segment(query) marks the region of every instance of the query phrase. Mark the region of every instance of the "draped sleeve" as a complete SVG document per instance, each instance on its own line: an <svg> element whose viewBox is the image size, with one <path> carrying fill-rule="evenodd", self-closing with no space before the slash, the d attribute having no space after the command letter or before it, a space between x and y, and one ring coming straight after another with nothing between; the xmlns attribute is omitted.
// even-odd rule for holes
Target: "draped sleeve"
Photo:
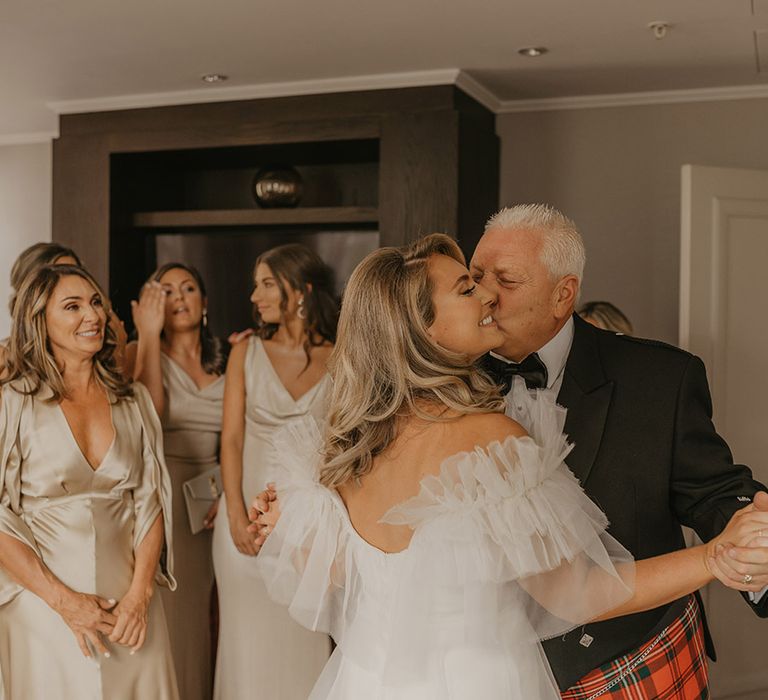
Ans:
<svg viewBox="0 0 768 700"><path fill-rule="evenodd" d="M320 451L322 443L321 428L312 417L306 416L289 423L277 431L273 440L273 465L281 512L280 519L257 556L257 571L264 581L270 596L276 601L287 606L291 616L302 625L310 629L331 634L338 640L342 633L341 619L350 587L346 577L354 571L348 558L348 532L344 525L342 504L337 493L319 484Z"/></svg>
<svg viewBox="0 0 768 700"><path fill-rule="evenodd" d="M133 405L138 416L141 432L142 449L141 480L139 486L134 490L135 518L133 545L135 550L144 539L158 515L162 512L165 541L163 551L156 576L156 582L175 591L176 583L173 575L172 508L171 484L164 457L161 426L147 389L138 382L133 384L134 392Z"/></svg>
<svg viewBox="0 0 768 700"><path fill-rule="evenodd" d="M14 390L13 384L5 384L0 392L0 532L16 538L28 546L40 557L40 552L30 529L21 517L21 460L18 441L20 422L25 403L30 400L28 396ZM23 589L4 570L0 569L0 605L7 603Z"/></svg>

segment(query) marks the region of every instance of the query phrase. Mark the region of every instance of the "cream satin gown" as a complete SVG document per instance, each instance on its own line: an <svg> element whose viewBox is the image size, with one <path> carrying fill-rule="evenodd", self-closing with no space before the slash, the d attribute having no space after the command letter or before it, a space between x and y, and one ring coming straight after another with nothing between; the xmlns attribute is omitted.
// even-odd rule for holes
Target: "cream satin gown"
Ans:
<svg viewBox="0 0 768 700"><path fill-rule="evenodd" d="M117 401L111 396L115 439L101 463L95 470L86 460L76 442L60 405L44 401L51 391L45 388L33 398L15 391L16 383L2 386L0 417L0 531L26 543L61 581L74 590L120 600L132 581L135 551L159 513L163 511L167 548L156 581L175 588L170 517L171 502L170 485L163 459L160 425L144 386L135 385L135 398ZM5 700L175 700L178 695L161 596L154 594L149 608L146 644L132 656L129 648L108 642L112 657L84 658L74 636L60 616L35 595L13 582L6 572L0 569L0 660Z"/></svg>
<svg viewBox="0 0 768 700"><path fill-rule="evenodd" d="M256 566L257 558L240 554L231 539L226 512L226 504L223 496L213 533L213 556L219 596L220 623L214 692L214 700L306 700L330 653L330 642L327 635L308 631L292 620L285 609L270 600ZM298 400L293 399L279 379L258 337L250 337L245 360L245 380L246 402L243 459L243 498L248 505L274 475L271 459L274 432L287 422L302 416L325 417L331 384L328 374Z"/></svg>
<svg viewBox="0 0 768 700"><path fill-rule="evenodd" d="M175 362L165 354L160 354L166 402L162 419L165 458L172 484L175 569L178 586L174 592L162 591L163 600L180 695L185 700L210 700L212 687L210 617L210 600L214 581L210 531L205 530L193 535L190 528L182 487L185 481L217 466L221 427L224 380L223 375L200 390L192 378Z"/></svg>

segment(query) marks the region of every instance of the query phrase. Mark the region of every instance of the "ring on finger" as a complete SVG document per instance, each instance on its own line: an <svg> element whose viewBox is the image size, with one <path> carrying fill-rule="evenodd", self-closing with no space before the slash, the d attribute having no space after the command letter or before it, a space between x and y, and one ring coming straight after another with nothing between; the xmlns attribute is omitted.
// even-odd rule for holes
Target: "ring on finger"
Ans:
<svg viewBox="0 0 768 700"><path fill-rule="evenodd" d="M744 585L747 585L752 582L753 578L754 577L750 574L748 573L743 576L743 577L742 581Z"/></svg>

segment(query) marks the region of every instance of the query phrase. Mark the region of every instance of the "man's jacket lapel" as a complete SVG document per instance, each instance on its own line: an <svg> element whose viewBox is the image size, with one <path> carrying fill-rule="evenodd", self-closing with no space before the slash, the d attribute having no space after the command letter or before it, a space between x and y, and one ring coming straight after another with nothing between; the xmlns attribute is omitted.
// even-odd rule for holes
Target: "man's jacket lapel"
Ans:
<svg viewBox="0 0 768 700"><path fill-rule="evenodd" d="M564 372L563 382L557 401L568 409L564 430L575 447L565 461L581 482L585 484L598 454L613 393L614 383L606 378L602 365L597 342L597 331L574 314L574 338Z"/></svg>

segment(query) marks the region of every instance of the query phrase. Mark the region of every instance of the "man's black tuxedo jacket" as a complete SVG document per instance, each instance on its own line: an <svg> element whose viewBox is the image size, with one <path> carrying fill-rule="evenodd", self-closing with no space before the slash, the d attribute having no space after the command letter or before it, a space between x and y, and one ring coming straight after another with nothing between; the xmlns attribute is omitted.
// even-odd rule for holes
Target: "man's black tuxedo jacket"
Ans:
<svg viewBox="0 0 768 700"><path fill-rule="evenodd" d="M685 544L680 524L693 528L705 542L719 533L735 511L749 504L755 492L766 488L752 479L749 468L734 464L729 448L713 427L711 400L704 366L700 359L677 348L658 342L637 339L599 330L574 315L574 337L557 401L568 409L565 431L575 446L566 460L587 493L608 516L611 533L639 560L684 548ZM680 602L653 610L579 628L564 637L546 641L544 648L562 690L600 665L638 647L683 610ZM768 594L754 608L761 617L768 616ZM579 643L585 632L594 639L588 647Z"/></svg>

